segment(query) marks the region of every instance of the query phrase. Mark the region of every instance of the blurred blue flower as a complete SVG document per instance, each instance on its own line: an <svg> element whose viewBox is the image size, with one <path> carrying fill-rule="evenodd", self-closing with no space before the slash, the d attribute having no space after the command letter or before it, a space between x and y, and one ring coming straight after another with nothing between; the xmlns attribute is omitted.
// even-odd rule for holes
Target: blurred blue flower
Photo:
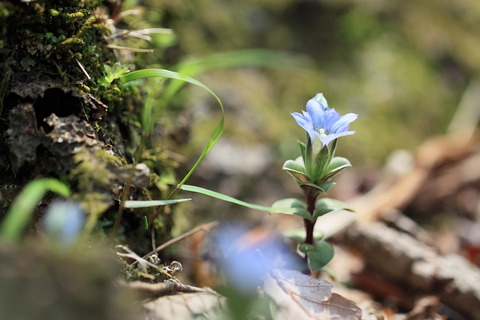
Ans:
<svg viewBox="0 0 480 320"><path fill-rule="evenodd" d="M265 277L275 268L279 268L288 266L293 268L297 265L293 254L288 254L286 247L280 237L269 235L265 237L260 237L260 241L253 241L258 239L244 226L235 225L233 226L224 226L220 227L214 239L219 254L218 263L230 286L236 290L243 293L252 293L256 291L258 286L262 284Z"/></svg>
<svg viewBox="0 0 480 320"><path fill-rule="evenodd" d="M348 131L350 123L357 119L358 115L353 113L349 113L345 115L341 116L333 108L329 108L326 100L322 93L318 93L315 97L309 100L306 105L306 112L302 110L302 114L297 112L291 113L299 125L309 133L310 141L313 143L315 136L319 138L323 146L327 146L331 142L339 137L354 134L356 131Z"/></svg>
<svg viewBox="0 0 480 320"><path fill-rule="evenodd" d="M79 236L83 228L85 220L85 214L78 204L78 203L66 201L56 201L51 204L48 209L43 220L43 228L46 232L48 236L57 241L63 246L68 246L74 243Z"/></svg>

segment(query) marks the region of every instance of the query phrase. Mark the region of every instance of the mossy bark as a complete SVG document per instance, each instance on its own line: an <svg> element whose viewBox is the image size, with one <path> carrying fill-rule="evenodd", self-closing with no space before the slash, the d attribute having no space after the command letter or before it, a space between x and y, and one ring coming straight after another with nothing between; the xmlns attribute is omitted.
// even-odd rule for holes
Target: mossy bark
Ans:
<svg viewBox="0 0 480 320"><path fill-rule="evenodd" d="M130 137L135 129L131 126L134 107L141 104L141 93L133 87L119 89L114 83L108 87L97 85L103 74L103 65L112 65L116 61L114 52L107 47L112 28L108 10L97 0L70 0L7 1L0 1L0 70L1 74L0 93L0 169L1 215L5 213L7 207L18 191L32 179L48 176L66 180L74 192L74 196L82 205L88 214L88 227L92 229L101 215L107 215L113 222L123 190L129 189L131 193L150 186L150 171L148 166L135 164L132 155L125 150L135 150L135 142Z"/></svg>

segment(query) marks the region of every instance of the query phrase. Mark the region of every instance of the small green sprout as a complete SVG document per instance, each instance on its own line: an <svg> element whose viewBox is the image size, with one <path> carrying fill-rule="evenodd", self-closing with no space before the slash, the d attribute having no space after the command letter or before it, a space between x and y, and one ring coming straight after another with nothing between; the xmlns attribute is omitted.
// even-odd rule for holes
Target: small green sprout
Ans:
<svg viewBox="0 0 480 320"><path fill-rule="evenodd" d="M119 78L129 72L129 70L128 66L123 65L118 62L117 62L111 67L105 64L104 67L105 75L101 78L99 79L98 84L103 87L109 87L114 80Z"/></svg>

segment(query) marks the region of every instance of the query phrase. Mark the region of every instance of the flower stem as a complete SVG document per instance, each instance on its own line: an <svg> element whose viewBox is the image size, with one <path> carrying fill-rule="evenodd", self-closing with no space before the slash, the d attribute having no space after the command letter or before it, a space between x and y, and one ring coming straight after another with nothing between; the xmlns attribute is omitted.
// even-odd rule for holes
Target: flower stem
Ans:
<svg viewBox="0 0 480 320"><path fill-rule="evenodd" d="M308 219L304 219L304 224L306 232L306 236L305 243L314 245L313 244L314 240L313 237L313 233L314 225L315 223Z"/></svg>
<svg viewBox="0 0 480 320"><path fill-rule="evenodd" d="M315 223L317 221L314 221L310 219L304 219L304 223L306 234L305 243L314 245L314 239L313 234ZM317 197L317 193L307 192L306 191L307 203L307 210L311 215L313 218L315 207L315 202Z"/></svg>

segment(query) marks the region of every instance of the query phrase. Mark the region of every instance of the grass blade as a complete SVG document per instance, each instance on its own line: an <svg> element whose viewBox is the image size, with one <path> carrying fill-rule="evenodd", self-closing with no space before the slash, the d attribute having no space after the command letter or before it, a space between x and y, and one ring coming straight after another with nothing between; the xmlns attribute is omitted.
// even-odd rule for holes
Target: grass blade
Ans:
<svg viewBox="0 0 480 320"><path fill-rule="evenodd" d="M138 200L125 201L124 206L124 207L129 208L143 208L168 205L192 200L190 198L186 198L187 199L162 200L156 200L144 201Z"/></svg>
<svg viewBox="0 0 480 320"><path fill-rule="evenodd" d="M249 208L257 210L270 212L272 207L263 206L249 203L217 192L207 189L191 185L187 185L183 184L179 189L190 192L193 192L209 196L218 199L232 203Z"/></svg>
<svg viewBox="0 0 480 320"><path fill-rule="evenodd" d="M193 77L208 71L229 68L254 67L277 69L302 70L307 70L311 68L313 64L311 59L304 55L281 51L262 49L247 49L243 50L239 50L215 53L205 57L193 58L180 63L175 68L176 72ZM165 101L168 101L183 87L184 83L179 81L171 81L167 87L164 94Z"/></svg>
<svg viewBox="0 0 480 320"><path fill-rule="evenodd" d="M162 69L142 69L144 70L139 70L128 73L120 77L121 82L125 83L142 78L155 77L162 77L170 79L179 80L190 83L202 88L215 97L219 104L221 109L221 119L211 135L210 138L198 159L177 186L173 193L181 187L188 179L210 151L223 133L224 123L224 107L219 97L208 87L199 81L189 76L173 71Z"/></svg>
<svg viewBox="0 0 480 320"><path fill-rule="evenodd" d="M6 217L1 227L0 232L1 237L10 242L14 242L19 240L31 217L32 212L46 192L51 191L66 197L70 196L70 191L69 187L57 179L43 178L32 181L26 185L13 202L6 215Z"/></svg>

